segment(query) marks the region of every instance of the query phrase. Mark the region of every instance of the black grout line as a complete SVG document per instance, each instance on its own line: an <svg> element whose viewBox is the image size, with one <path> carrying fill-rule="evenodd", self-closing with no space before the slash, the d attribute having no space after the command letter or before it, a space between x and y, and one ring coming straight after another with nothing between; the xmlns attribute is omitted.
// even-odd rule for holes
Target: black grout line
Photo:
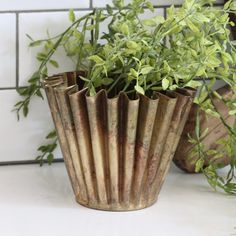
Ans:
<svg viewBox="0 0 236 236"><path fill-rule="evenodd" d="M20 161L10 161L0 162L0 166L5 166L20 165L36 164L38 164L39 166L39 161L35 160L24 160ZM53 163L62 163L65 161L61 158L59 159L57 159L53 160ZM44 163L47 164L49 163L45 160Z"/></svg>
<svg viewBox="0 0 236 236"><path fill-rule="evenodd" d="M164 17L166 20L167 13L166 15L167 11L166 8L163 8L164 13ZM164 45L166 45L167 40L165 36L164 41Z"/></svg>
<svg viewBox="0 0 236 236"><path fill-rule="evenodd" d="M70 8L66 8L62 9L46 9L28 10L6 10L0 11L0 14L7 13L37 13L56 12L60 12L69 11ZM93 8L93 4L92 0L90 0L90 7L86 8L73 8L75 12L76 11L86 11L91 10L92 6ZM167 8L171 6L172 5L154 5L154 8ZM217 3L213 5L216 6L222 6L225 4L221 3ZM178 7L176 8L183 6L180 4L176 4L175 7ZM106 9L106 7L100 7L97 9Z"/></svg>
<svg viewBox="0 0 236 236"><path fill-rule="evenodd" d="M72 8L65 8L63 9L45 9L29 10L12 10L0 11L0 14L5 13L17 13L21 14L22 13L42 13L46 12L44 13L51 12L65 12L70 10ZM86 11L91 10L90 6L89 8L73 8L74 11Z"/></svg>
<svg viewBox="0 0 236 236"><path fill-rule="evenodd" d="M166 8L162 9L164 10L164 17L166 20L167 14L167 9Z"/></svg>
<svg viewBox="0 0 236 236"><path fill-rule="evenodd" d="M11 87L0 87L0 90L15 90L21 88L27 88L27 85L25 86ZM42 87L41 86L41 88L42 88Z"/></svg>
<svg viewBox="0 0 236 236"><path fill-rule="evenodd" d="M16 87L0 87L0 90L16 90L18 88Z"/></svg>
<svg viewBox="0 0 236 236"><path fill-rule="evenodd" d="M19 15L20 14L16 13L16 86L18 89L19 85Z"/></svg>

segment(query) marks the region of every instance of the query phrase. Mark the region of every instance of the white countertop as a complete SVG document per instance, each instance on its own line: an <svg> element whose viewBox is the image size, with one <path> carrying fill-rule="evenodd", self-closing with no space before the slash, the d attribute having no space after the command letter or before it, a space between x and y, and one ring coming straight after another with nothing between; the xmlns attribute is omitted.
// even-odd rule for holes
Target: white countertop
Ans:
<svg viewBox="0 0 236 236"><path fill-rule="evenodd" d="M0 236L99 236L144 236L148 235L163 236L225 236L236 235L236 196L232 196L214 192L209 187L204 177L200 174L194 175L186 174L174 167L172 167L160 195L157 203L151 207L143 210L128 212L108 212L89 209L78 205L75 201L63 163L56 163L51 166L45 165L41 168L37 165L0 166Z"/></svg>

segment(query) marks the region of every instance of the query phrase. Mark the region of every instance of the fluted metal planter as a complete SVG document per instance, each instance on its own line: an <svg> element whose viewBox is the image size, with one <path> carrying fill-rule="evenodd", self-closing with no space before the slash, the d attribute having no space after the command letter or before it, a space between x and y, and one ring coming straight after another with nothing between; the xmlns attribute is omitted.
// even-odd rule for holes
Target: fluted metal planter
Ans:
<svg viewBox="0 0 236 236"><path fill-rule="evenodd" d="M44 82L44 86L67 169L76 198L77 202L87 207L104 210L117 211L124 211L142 209L155 203L169 167L175 151L192 103L192 97L193 91L179 90L175 92L157 93L151 99L142 95L137 95L135 99L130 99L124 92L113 98L108 97L105 90L101 90L95 97L87 96L87 89L82 89L75 73L69 72L47 78Z"/></svg>

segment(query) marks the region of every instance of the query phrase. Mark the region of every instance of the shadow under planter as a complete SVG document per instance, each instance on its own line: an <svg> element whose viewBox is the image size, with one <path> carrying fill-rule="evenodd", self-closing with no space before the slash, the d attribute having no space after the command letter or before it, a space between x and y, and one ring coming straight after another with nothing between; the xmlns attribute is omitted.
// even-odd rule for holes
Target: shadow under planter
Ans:
<svg viewBox="0 0 236 236"><path fill-rule="evenodd" d="M155 93L151 98L138 94L133 98L128 97L124 92L110 99L105 90L101 90L94 96L88 96L87 89L82 88L78 73L74 72L69 72L50 77L44 80L44 86L55 125L67 169L76 198L77 202L87 207L104 210L117 211L124 211L142 209L155 203L176 149L192 104L195 91L184 89L171 92Z"/></svg>

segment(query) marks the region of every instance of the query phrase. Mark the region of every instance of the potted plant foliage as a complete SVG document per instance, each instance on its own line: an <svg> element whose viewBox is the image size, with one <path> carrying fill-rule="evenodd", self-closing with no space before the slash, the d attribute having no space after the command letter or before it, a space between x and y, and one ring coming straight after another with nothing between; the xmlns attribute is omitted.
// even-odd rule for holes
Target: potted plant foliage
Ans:
<svg viewBox="0 0 236 236"><path fill-rule="evenodd" d="M228 65L224 63L224 67L219 69L225 72L216 76L216 83L211 81L212 84L210 89L205 86L199 95L203 97L200 104L196 103L192 107L179 144L174 157L174 163L183 170L189 173L193 173L202 172L206 177L209 183L214 189L219 188L223 189L226 193L236 193L235 176L235 155L236 151L235 136L235 113L234 109L235 95L235 82L229 79L230 77ZM221 27L218 24L219 20L214 23L215 28L220 27L222 32L224 30L223 38L219 39L217 35L215 39L223 45L225 41L225 37L230 37L229 29L231 29L234 40L236 39L235 31L236 27L236 20L235 16L236 8L236 2L227 0L223 10L225 14L225 17L229 17L229 28L225 25ZM232 58L231 71L235 74L235 41L231 40L228 52ZM214 92L212 88L218 81L226 83L225 85ZM216 170L227 166L228 172L226 176ZM224 56L221 56L221 60L223 61ZM217 9L214 14L217 16Z"/></svg>
<svg viewBox="0 0 236 236"><path fill-rule="evenodd" d="M55 37L44 40L31 41L31 46L43 45L44 51L37 54L41 64L30 80L27 88L19 90L20 95L25 99L16 104L17 114L23 109L23 114L27 116L29 103L32 96L42 96L40 87L42 80L45 89L67 168L77 200L80 204L93 208L108 210L131 210L143 208L149 206L155 202L169 167L190 109L196 88L200 86L200 93L195 100L204 109L208 110L210 114L215 114L211 104L202 102L210 92L215 82L215 78L225 80L232 85L235 83L235 47L229 37L229 33L226 27L229 23L228 14L232 5L228 4L224 10L216 9L212 6L213 0L186 0L181 8L169 7L166 19L160 16L156 16L149 19L141 20L140 15L144 12L144 8L154 11L152 4L145 0L134 0L125 7L122 0L113 1L115 9L109 6L104 10L96 9L92 12L80 18L76 19L74 12L70 10L69 17L72 23L63 33ZM53 54L60 47L64 47L66 54L76 60L76 72L69 72L47 77L47 71L48 62L57 67L57 63L53 58ZM40 147L41 154L39 159L46 155L51 160L55 142L49 145ZM109 21L106 32L101 37L100 24L105 21ZM48 134L48 138L55 138L55 133ZM90 40L86 41L87 32L90 32ZM212 78L210 84L206 83L206 78ZM232 50L232 54L228 54L228 50ZM106 43L101 43L102 38Z"/></svg>

